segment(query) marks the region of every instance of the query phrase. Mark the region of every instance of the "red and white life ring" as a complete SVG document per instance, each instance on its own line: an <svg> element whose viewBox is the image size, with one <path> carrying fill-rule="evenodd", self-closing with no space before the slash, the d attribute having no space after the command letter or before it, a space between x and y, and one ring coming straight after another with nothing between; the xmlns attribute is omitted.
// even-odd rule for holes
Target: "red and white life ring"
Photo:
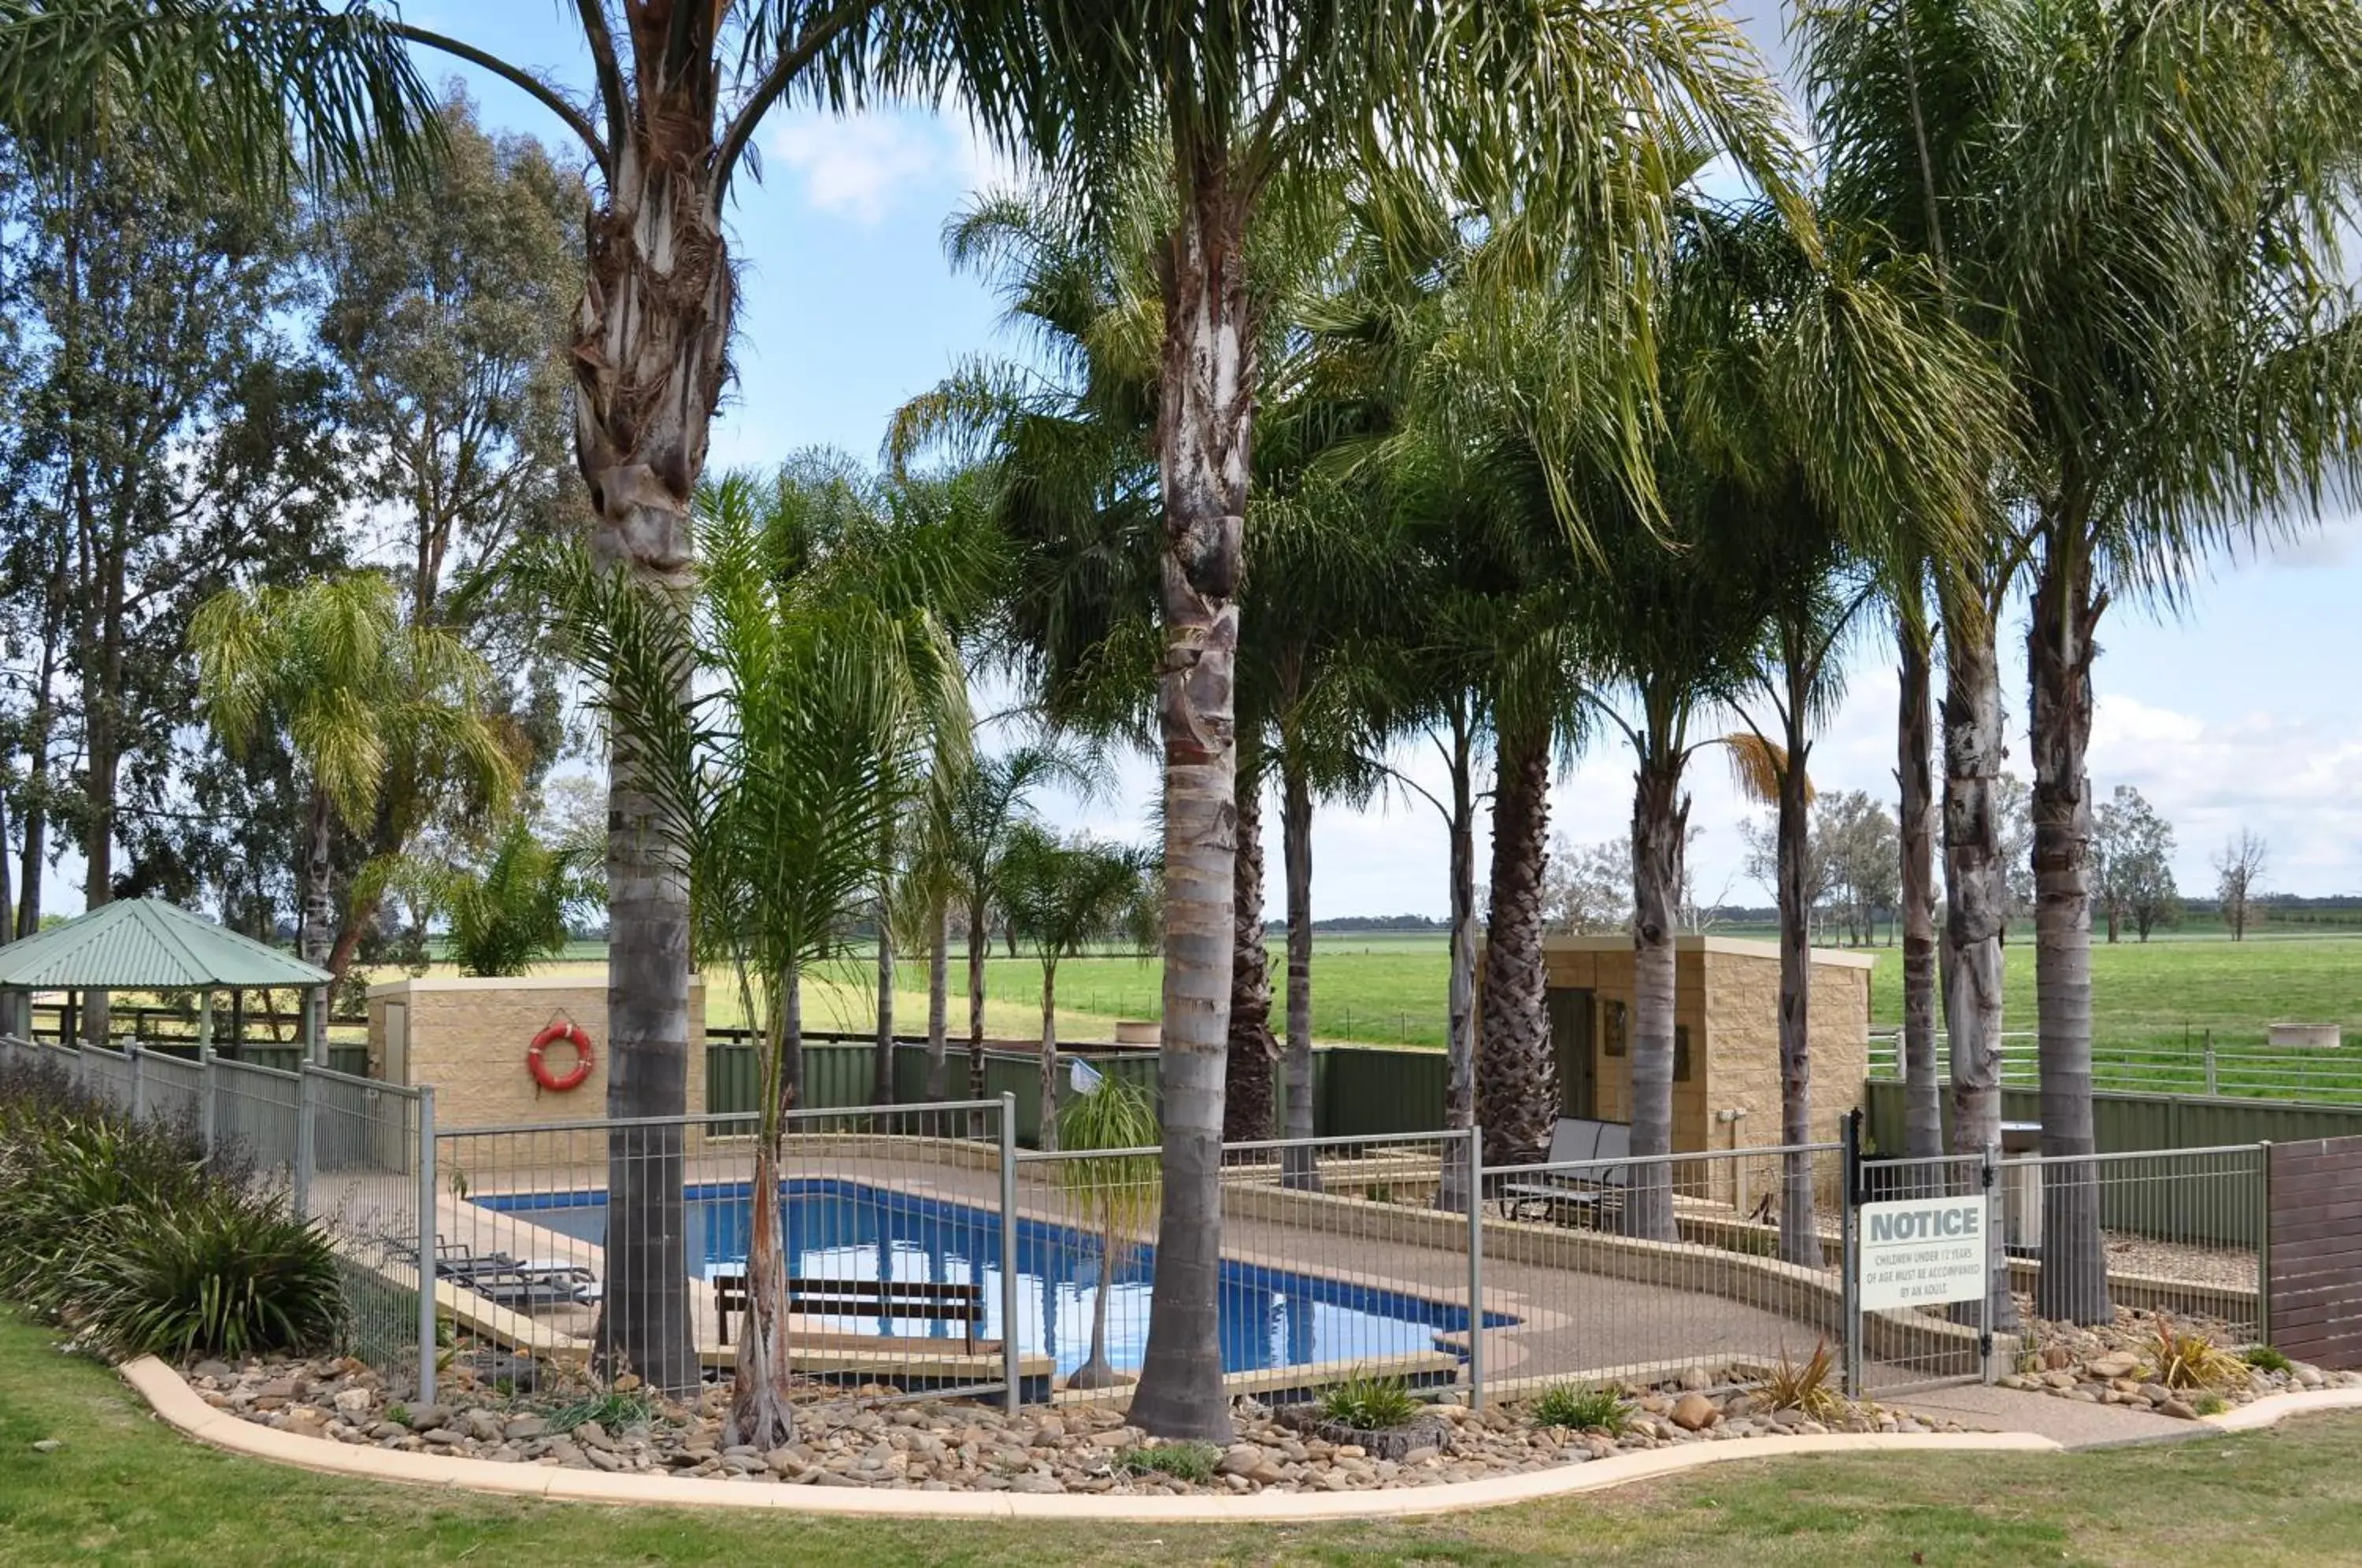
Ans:
<svg viewBox="0 0 2362 1568"><path fill-rule="evenodd" d="M595 1066L595 1056L590 1038L581 1027L569 1021L551 1022L534 1038L528 1052L528 1068L542 1089L565 1093L581 1086L589 1077ZM571 1070L561 1076L553 1071L545 1061L545 1048L562 1040L571 1044L577 1056Z"/></svg>

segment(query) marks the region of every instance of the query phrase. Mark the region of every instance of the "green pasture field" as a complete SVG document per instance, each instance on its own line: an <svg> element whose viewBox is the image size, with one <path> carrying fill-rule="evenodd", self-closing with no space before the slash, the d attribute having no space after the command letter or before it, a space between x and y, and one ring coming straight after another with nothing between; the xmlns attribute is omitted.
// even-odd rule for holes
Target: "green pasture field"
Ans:
<svg viewBox="0 0 2362 1568"><path fill-rule="evenodd" d="M2095 1048L2105 1086L2201 1091L2203 1048L2212 1036L2223 1093L2362 1099L2362 935L2268 933L2236 944L2215 933L2162 935L2149 944L2095 942L2092 951ZM1449 946L1438 933L1339 933L1317 937L1313 967L1315 1037L1324 1041L1441 1049L1445 1041ZM1074 957L1060 964L1057 999L1061 1038L1074 1043L1108 1039L1117 1020L1160 1017L1161 963L1126 951ZM876 1026L873 961L856 955L830 964L811 977L804 1010L809 1029L866 1033ZM1001 1040L1039 1037L1041 968L1038 959L996 947L987 965L988 1033ZM2014 932L2005 948L2005 1030L2030 1032L2035 1027L2035 953L2030 932ZM2347 1046L2299 1058L2266 1050L2266 1025L2276 1021L2338 1022L2346 1029ZM1894 1029L1901 1021L1900 949L1872 946L1872 1028ZM924 964L905 959L897 975L897 1028L915 1033L925 1021ZM709 976L709 1021L727 1025L744 1016L726 975ZM960 1037L966 1029L965 953L954 957L952 1029ZM1270 944L1276 1027L1286 1001L1286 946ZM600 958L596 944L541 971L593 970ZM1769 931L1730 928L1716 934L1768 940ZM2031 1052L2028 1040L2011 1042L2011 1053Z"/></svg>

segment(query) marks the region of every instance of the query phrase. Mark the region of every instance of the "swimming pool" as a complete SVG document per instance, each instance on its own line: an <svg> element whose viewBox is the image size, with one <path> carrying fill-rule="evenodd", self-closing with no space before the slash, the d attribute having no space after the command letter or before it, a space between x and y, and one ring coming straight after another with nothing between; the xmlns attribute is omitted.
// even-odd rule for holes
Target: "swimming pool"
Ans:
<svg viewBox="0 0 2362 1568"><path fill-rule="evenodd" d="M792 1275L812 1278L908 1280L982 1284L987 1317L982 1338L1000 1340L1002 1257L999 1220L988 1210L833 1178L795 1178L781 1183L788 1264ZM1225 1373L1249 1372L1316 1363L1369 1361L1438 1349L1437 1335L1465 1332L1469 1317L1463 1306L1225 1259L1220 1286L1220 1336ZM1022 1219L1017 1235L1018 1342L1023 1353L1048 1355L1064 1375L1086 1359L1100 1264L1096 1241L1070 1228ZM692 1186L686 1192L691 1264L701 1276L744 1268L751 1203L747 1183ZM1120 1369L1139 1367L1146 1335L1153 1248L1142 1245L1120 1261L1109 1298L1109 1360ZM586 1191L478 1197L483 1208L530 1214L535 1225L603 1245L607 1195ZM948 1322L874 1318L815 1320L833 1331L950 1339L962 1331ZM1489 1312L1486 1326L1511 1324L1516 1319Z"/></svg>

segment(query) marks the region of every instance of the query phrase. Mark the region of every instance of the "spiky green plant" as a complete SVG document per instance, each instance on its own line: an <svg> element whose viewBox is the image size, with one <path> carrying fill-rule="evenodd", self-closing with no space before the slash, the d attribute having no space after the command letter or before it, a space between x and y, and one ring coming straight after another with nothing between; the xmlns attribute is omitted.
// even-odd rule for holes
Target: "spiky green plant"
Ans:
<svg viewBox="0 0 2362 1568"><path fill-rule="evenodd" d="M1600 1430L1618 1436L1629 1426L1632 1411L1629 1402L1616 1388L1586 1384L1563 1384L1550 1388L1532 1402L1528 1411L1538 1424L1576 1430Z"/></svg>
<svg viewBox="0 0 2362 1568"><path fill-rule="evenodd" d="M1420 1404L1399 1375L1377 1375L1358 1372L1349 1378L1322 1391L1318 1407L1325 1418L1361 1430L1385 1430L1407 1425L1419 1413Z"/></svg>

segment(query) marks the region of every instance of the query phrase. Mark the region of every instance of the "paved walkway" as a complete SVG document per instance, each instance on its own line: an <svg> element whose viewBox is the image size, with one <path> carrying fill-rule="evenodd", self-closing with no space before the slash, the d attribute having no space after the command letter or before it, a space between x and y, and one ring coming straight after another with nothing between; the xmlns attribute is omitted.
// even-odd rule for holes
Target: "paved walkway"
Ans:
<svg viewBox="0 0 2362 1568"><path fill-rule="evenodd" d="M2213 1433L2216 1429L2203 1422L2178 1419L2132 1407L2099 1405L1997 1386L1970 1385L1917 1393L1899 1397L1896 1403L1915 1411L1949 1417L1979 1429L2036 1433L2072 1450L2176 1440Z"/></svg>

